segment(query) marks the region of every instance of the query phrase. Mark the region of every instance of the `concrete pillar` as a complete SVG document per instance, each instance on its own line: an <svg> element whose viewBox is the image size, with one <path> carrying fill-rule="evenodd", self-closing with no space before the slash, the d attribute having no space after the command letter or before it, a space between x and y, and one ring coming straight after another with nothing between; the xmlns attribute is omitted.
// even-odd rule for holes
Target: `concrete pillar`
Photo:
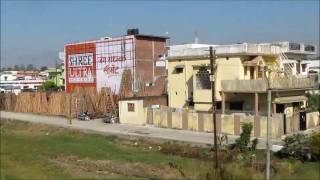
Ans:
<svg viewBox="0 0 320 180"><path fill-rule="evenodd" d="M258 109L259 105L258 107L259 103L259 94L257 93L255 93L255 116L258 116L259 112L259 107Z"/></svg>
<svg viewBox="0 0 320 180"><path fill-rule="evenodd" d="M254 66L256 67L253 69L255 69L254 78L254 79L258 79L258 66Z"/></svg>
<svg viewBox="0 0 320 180"><path fill-rule="evenodd" d="M275 113L276 113L276 103L272 103L273 109L272 107L272 112Z"/></svg>
<svg viewBox="0 0 320 180"><path fill-rule="evenodd" d="M225 94L223 91L221 94L222 103L221 101L221 113L224 114L225 114Z"/></svg>

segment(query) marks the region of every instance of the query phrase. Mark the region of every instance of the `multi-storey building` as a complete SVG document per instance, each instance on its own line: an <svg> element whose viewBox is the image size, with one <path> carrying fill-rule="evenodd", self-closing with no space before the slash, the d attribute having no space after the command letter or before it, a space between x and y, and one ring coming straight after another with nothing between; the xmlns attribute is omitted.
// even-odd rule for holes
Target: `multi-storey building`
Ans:
<svg viewBox="0 0 320 180"><path fill-rule="evenodd" d="M212 46L215 51L217 57L216 62L216 70L214 80L216 98L218 110L223 113L245 112L257 115L262 114L266 114L267 108L267 90L270 86L272 90L272 107L273 112L285 113L289 114L296 110L305 107L306 101L305 91L311 89L315 89L315 82L303 74L304 67L301 61L309 55L316 54L314 45L308 45L286 42L278 43L263 43L259 44L245 43L226 45L181 45L171 46L168 55L168 84L169 106L176 108L190 108L199 111L209 111L212 106L211 96L209 46Z"/></svg>
<svg viewBox="0 0 320 180"><path fill-rule="evenodd" d="M128 83L132 86L131 90L136 92L144 89L147 93L149 89L151 94L162 94L165 90L165 81L166 71L165 66L160 65L157 62L166 50L165 46L167 37L141 34L139 33L138 29L129 29L126 35L118 37L105 37L98 40L79 42L81 43L73 43L65 45L65 55L60 55L65 57L66 87L66 91L69 92L78 86L85 87L95 87L99 90L104 87L110 87L113 91L118 92L120 88L121 81L124 70L130 70L132 75Z"/></svg>

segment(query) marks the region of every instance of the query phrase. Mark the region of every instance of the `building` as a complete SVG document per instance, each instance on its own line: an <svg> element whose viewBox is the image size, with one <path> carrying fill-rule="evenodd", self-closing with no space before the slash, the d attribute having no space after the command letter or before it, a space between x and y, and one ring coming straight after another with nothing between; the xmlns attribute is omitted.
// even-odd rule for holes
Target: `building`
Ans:
<svg viewBox="0 0 320 180"><path fill-rule="evenodd" d="M162 55L165 54L167 37L141 34L139 33L138 29L129 29L126 35L118 37L104 37L98 40L67 44L64 50L65 55L60 55L61 57L65 57L66 85L66 92L71 92L76 86L85 87L95 87L99 90L104 87L110 87L114 92L118 93L120 88L123 70L130 70L132 75L130 84L132 84L132 91L139 92L143 88L145 92L159 90L165 91L164 77L166 76L166 71L164 63L157 63ZM160 92L156 92L158 95ZM152 92L148 94L153 94Z"/></svg>
<svg viewBox="0 0 320 180"><path fill-rule="evenodd" d="M306 102L305 91L311 89L315 89L315 82L302 74L301 68L297 68L301 59L305 58L309 55L316 54L314 45L305 45L300 42L297 48L298 43L284 42L278 43L262 43L258 44L248 43L243 43L227 45L211 45L215 50L217 57L216 75L214 79L217 108L222 114L229 113L247 113L255 115L266 114L267 110L267 98L268 78L273 92L272 99L272 111L275 113L284 113L288 115L304 107ZM170 47L168 54L168 86L169 106L175 108L184 108L207 112L211 110L212 105L211 96L209 48L210 45L202 45L202 47L191 47L194 45L179 45ZM264 70L271 69L270 73Z"/></svg>
<svg viewBox="0 0 320 180"><path fill-rule="evenodd" d="M65 83L64 74L64 66L59 66L61 67L53 68L49 68L41 73L43 74L43 75L46 81L50 81L54 82L57 87L63 87L64 90L64 81Z"/></svg>
<svg viewBox="0 0 320 180"><path fill-rule="evenodd" d="M17 94L21 92L22 91L37 91L42 85L44 81L40 76L38 71L3 71L5 72L1 72L0 80L0 84L1 92L12 92Z"/></svg>

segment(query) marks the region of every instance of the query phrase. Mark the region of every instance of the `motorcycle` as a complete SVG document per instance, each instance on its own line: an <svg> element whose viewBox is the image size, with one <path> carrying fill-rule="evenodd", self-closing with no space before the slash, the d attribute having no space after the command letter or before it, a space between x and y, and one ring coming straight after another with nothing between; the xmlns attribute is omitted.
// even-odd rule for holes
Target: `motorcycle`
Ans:
<svg viewBox="0 0 320 180"><path fill-rule="evenodd" d="M106 123L110 124L119 123L119 116L118 118L117 113L108 113L110 114L106 114L105 118L103 118L103 122Z"/></svg>
<svg viewBox="0 0 320 180"><path fill-rule="evenodd" d="M84 112L80 112L77 117L79 120L85 121L89 121L91 118L90 117L90 113L89 115L88 111Z"/></svg>

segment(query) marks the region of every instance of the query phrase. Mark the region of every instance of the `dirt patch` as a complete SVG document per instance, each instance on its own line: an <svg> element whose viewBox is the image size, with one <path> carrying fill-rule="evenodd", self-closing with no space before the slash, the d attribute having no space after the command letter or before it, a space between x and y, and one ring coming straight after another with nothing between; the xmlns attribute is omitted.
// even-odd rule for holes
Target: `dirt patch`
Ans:
<svg viewBox="0 0 320 180"><path fill-rule="evenodd" d="M91 176L97 177L114 176L138 178L157 179L177 179L182 178L181 173L175 168L169 165L159 166L151 165L138 162L132 163L122 162L110 160L101 160L81 159L76 156L60 156L56 158L51 160L61 166L68 169L68 170L72 175L77 176L81 175L82 176L93 177Z"/></svg>

